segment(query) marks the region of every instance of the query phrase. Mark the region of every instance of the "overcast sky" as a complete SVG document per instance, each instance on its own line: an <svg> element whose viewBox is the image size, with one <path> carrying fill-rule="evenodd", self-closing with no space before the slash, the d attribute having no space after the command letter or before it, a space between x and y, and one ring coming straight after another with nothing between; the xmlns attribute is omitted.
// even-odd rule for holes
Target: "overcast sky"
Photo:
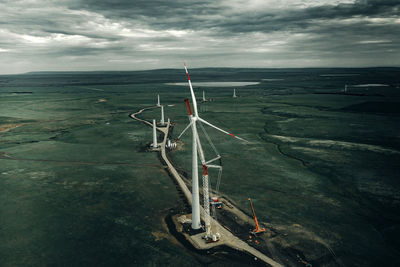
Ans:
<svg viewBox="0 0 400 267"><path fill-rule="evenodd" d="M160 68L180 68L184 59L191 68L211 66L231 67L336 67L400 66L400 0L200 0L85 0L0 0L0 74L34 71L67 70L138 70Z"/></svg>

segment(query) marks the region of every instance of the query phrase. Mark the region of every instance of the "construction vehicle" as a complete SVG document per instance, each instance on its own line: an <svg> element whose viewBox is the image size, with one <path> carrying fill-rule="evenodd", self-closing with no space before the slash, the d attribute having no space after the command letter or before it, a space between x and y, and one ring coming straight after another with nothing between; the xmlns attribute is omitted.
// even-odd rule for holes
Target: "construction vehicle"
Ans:
<svg viewBox="0 0 400 267"><path fill-rule="evenodd" d="M213 207L218 208L216 209L221 209L223 205L223 204L219 199L218 197L211 197L210 200L210 206Z"/></svg>
<svg viewBox="0 0 400 267"><path fill-rule="evenodd" d="M254 208L253 207L252 202L250 198L248 198L248 199L250 203L251 208L253 215L253 216L255 223L256 227L253 231L249 232L254 235L265 232L267 230L264 228L260 228L258 222L257 218L255 214Z"/></svg>

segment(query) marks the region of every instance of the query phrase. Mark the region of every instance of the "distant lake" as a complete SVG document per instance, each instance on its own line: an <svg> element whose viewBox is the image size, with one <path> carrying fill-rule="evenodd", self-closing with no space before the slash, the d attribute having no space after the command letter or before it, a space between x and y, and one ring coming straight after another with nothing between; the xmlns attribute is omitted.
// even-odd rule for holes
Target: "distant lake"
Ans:
<svg viewBox="0 0 400 267"><path fill-rule="evenodd" d="M358 76L361 74L355 73L340 73L338 74L322 74L319 76L324 77L338 77L353 76Z"/></svg>
<svg viewBox="0 0 400 267"><path fill-rule="evenodd" d="M390 85L385 84L359 84L357 85L352 85L352 87L386 87Z"/></svg>
<svg viewBox="0 0 400 267"><path fill-rule="evenodd" d="M262 79L262 81L282 81L285 79Z"/></svg>
<svg viewBox="0 0 400 267"><path fill-rule="evenodd" d="M255 85L260 83L258 82L196 82L192 83L193 86L202 87L238 87L242 86ZM186 86L189 84L186 82L180 82L178 83L166 83L166 85L171 85Z"/></svg>

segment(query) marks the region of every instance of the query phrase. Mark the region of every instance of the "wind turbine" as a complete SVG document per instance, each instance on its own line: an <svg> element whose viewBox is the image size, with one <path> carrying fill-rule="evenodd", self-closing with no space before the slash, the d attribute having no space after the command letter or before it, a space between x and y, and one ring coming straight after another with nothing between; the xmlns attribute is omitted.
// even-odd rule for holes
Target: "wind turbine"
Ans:
<svg viewBox="0 0 400 267"><path fill-rule="evenodd" d="M164 114L164 107L165 106L161 105L161 116L160 125L163 126L165 125Z"/></svg>
<svg viewBox="0 0 400 267"><path fill-rule="evenodd" d="M156 124L156 121L157 120L153 119L153 142L152 146L155 150L158 146L157 141Z"/></svg>
<svg viewBox="0 0 400 267"><path fill-rule="evenodd" d="M200 139L198 133L197 125L200 125L206 136L208 141L211 142L202 125L203 123L221 132L243 141L247 142L247 141L233 134L221 129L214 125L206 121L198 116L197 103L186 64L184 64L190 90L193 106L193 113L192 111L189 99L185 99L186 106L190 122L178 137L178 140L190 126L192 130L192 228L197 229L201 228L200 215L199 186L198 181L198 154L202 165L203 195L204 218L206 231L205 239L216 241L220 237L219 233L213 234L211 232L210 206L209 197L209 183L208 168L216 168L222 170L222 166L214 165L209 163L222 159L212 143L210 143L214 149L217 155L216 157L210 160L206 161Z"/></svg>

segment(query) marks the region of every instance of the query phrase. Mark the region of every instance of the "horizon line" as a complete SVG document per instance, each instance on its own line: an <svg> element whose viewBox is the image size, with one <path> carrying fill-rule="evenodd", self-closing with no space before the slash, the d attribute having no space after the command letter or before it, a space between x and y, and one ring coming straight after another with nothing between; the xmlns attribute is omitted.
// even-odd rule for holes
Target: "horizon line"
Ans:
<svg viewBox="0 0 400 267"><path fill-rule="evenodd" d="M17 73L0 73L0 76L11 75L19 75L47 73L83 73L116 72L138 72L147 71L170 70L178 70L181 68L155 68L153 69L129 70L44 70L32 71ZM369 69L400 68L400 66L370 66L366 67L201 67L189 68L193 70L196 69Z"/></svg>

